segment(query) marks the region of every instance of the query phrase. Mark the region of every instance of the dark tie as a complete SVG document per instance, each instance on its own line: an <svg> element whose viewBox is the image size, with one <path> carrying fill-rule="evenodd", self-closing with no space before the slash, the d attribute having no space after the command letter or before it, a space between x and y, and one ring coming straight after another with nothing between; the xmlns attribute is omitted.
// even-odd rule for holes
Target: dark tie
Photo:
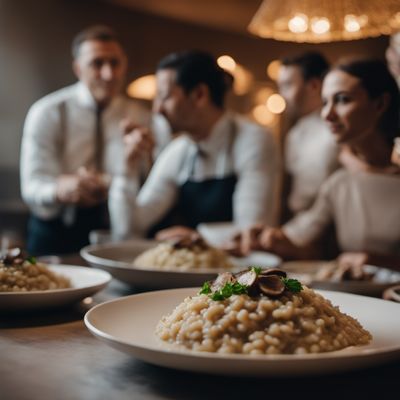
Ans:
<svg viewBox="0 0 400 400"><path fill-rule="evenodd" d="M94 160L95 168L97 172L103 172L103 159L104 145L104 141L102 127L102 113L105 107L97 105L96 111L95 134L95 149Z"/></svg>

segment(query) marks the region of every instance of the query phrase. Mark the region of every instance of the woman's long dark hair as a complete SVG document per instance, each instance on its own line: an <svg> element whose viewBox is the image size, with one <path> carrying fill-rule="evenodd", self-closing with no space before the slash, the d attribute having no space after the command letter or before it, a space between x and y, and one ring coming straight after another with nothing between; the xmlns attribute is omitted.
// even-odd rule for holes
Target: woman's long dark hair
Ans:
<svg viewBox="0 0 400 400"><path fill-rule="evenodd" d="M343 61L336 65L333 69L341 70L359 79L363 87L367 92L370 98L375 99L387 92L390 96L389 106L380 119L379 127L381 132L384 136L390 146L393 146L394 138L399 135L400 121L400 98L399 89L395 80L389 71L385 63L379 60L373 59L357 59L349 61Z"/></svg>

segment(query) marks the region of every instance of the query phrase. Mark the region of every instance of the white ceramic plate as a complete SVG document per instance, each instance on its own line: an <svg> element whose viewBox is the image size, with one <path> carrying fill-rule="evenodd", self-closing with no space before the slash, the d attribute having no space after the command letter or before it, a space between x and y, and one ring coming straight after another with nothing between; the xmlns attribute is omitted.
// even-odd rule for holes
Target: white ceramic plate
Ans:
<svg viewBox="0 0 400 400"><path fill-rule="evenodd" d="M400 304L378 299L338 292L320 291L323 296L329 299L344 312L358 319L363 326L370 331L373 336L372 343L367 346L355 347L333 352L303 355L276 355L272 356L226 355L202 352L180 351L163 344L154 334L156 326L161 317L169 312L187 296L195 294L199 289L187 288L144 293L122 298L101 304L90 310L85 316L85 323L92 334L113 347L152 364L179 369L214 374L250 376L283 376L327 373L355 369L385 362L400 357Z"/></svg>
<svg viewBox="0 0 400 400"><path fill-rule="evenodd" d="M156 246L159 242L148 240L131 240L125 242L104 244L87 246L81 250L81 256L92 266L106 270L116 278L127 283L141 287L148 288L173 288L195 286L201 286L207 280L215 279L216 274L222 270L217 271L210 269L205 269L193 271L172 271L148 270L136 268L132 265L132 261L140 254L144 251L152 247ZM246 268L251 265L254 265L266 268L279 266L282 260L273 254L262 252L253 252L248 257L240 258L232 258L233 262L237 265L237 271Z"/></svg>
<svg viewBox="0 0 400 400"><path fill-rule="evenodd" d="M5 310L9 311L16 310L27 310L41 308L50 308L67 305L81 300L86 297L94 294L106 286L111 279L110 274L102 270L91 268L66 265L51 265L47 267L52 271L70 279L72 287L64 289L23 292L0 292L0 310Z"/></svg>
<svg viewBox="0 0 400 400"><path fill-rule="evenodd" d="M282 264L282 268L289 273L291 277L296 278L308 285L314 288L329 290L348 292L356 294L368 295L381 297L384 290L391 286L400 283L400 273L387 269L368 265L364 266L365 271L374 274L373 280L361 281L327 281L317 280L315 277L316 272L328 261L312 261L300 261L286 262Z"/></svg>

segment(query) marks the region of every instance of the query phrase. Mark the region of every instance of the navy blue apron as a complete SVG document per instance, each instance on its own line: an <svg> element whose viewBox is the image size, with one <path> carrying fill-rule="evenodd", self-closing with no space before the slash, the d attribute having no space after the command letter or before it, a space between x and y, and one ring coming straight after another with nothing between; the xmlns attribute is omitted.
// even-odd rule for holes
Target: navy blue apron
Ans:
<svg viewBox="0 0 400 400"><path fill-rule="evenodd" d="M60 254L64 254L78 252L83 247L89 244L89 234L91 230L98 229L109 229L109 219L107 201L93 207L73 207L73 217L68 223L62 215L49 220L40 218L31 214L28 224L28 229L27 250L31 255ZM100 164L103 161L98 157L102 152L102 145L100 118L100 113L98 112L96 118L96 130L95 141L96 149L95 158L97 167L102 168ZM66 131L66 109L64 101L60 106L61 131L64 136Z"/></svg>
<svg viewBox="0 0 400 400"><path fill-rule="evenodd" d="M181 225L194 228L200 223L233 221L233 196L237 181L236 173L232 172L223 177L206 179L202 181L196 181L190 178L193 174L196 161L201 156L198 152L193 159L191 171L189 175L189 179L179 187L178 200L174 208L158 223L150 229L148 237L153 237L159 230L176 225ZM233 157L232 153L233 145L236 135L236 124L232 121L230 140L227 152L230 158L233 171Z"/></svg>
<svg viewBox="0 0 400 400"><path fill-rule="evenodd" d="M94 207L86 208L76 208L75 213L74 220L71 224L67 224L62 217L45 220L31 214L28 224L28 234L27 249L30 254L35 256L49 254L64 254L78 252L83 247L89 244L89 231L96 229L109 229L109 224L107 218L107 204L103 203Z"/></svg>

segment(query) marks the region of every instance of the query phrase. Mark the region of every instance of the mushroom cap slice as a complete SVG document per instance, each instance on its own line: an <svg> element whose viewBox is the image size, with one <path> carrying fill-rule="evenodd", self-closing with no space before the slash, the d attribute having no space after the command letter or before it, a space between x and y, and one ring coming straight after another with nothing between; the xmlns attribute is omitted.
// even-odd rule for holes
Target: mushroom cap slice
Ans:
<svg viewBox="0 0 400 400"><path fill-rule="evenodd" d="M245 271L237 275L236 276L236 280L241 284L250 287L254 285L257 280L257 274L255 271L251 270L247 271Z"/></svg>
<svg viewBox="0 0 400 400"><path fill-rule="evenodd" d="M277 296L281 294L285 291L285 286L280 277L276 275L271 275L267 277L266 277L261 281L260 279L259 283L259 287L261 292L269 296Z"/></svg>
<svg viewBox="0 0 400 400"><path fill-rule="evenodd" d="M273 275L277 275L282 277L286 277L287 275L287 274L284 270L277 268L269 268L265 269L262 269L262 270L259 275L260 279L262 277Z"/></svg>

